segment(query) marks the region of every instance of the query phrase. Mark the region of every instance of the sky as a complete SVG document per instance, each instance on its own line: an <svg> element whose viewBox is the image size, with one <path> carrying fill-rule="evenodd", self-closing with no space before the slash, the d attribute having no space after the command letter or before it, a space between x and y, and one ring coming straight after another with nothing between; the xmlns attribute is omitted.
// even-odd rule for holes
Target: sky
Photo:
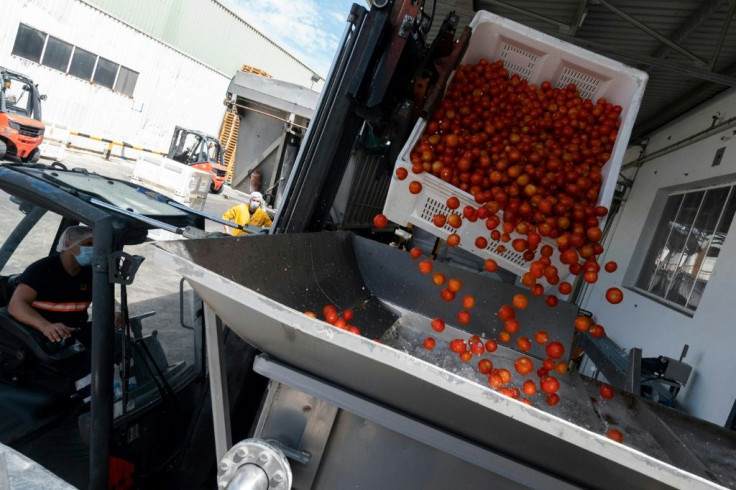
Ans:
<svg viewBox="0 0 736 490"><path fill-rule="evenodd" d="M327 75L339 42L346 26L346 21L352 4L357 3L365 8L366 2L359 0L220 0L223 5L230 9L259 31L289 52L307 66L324 77Z"/></svg>

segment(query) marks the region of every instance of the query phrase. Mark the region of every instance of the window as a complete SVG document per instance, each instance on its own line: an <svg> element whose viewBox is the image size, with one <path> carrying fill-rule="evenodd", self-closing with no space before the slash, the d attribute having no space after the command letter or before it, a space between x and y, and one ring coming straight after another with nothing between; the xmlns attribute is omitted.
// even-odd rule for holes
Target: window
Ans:
<svg viewBox="0 0 736 490"><path fill-rule="evenodd" d="M49 36L43 57L42 64L66 73L71 55L73 46L56 38Z"/></svg>
<svg viewBox="0 0 736 490"><path fill-rule="evenodd" d="M93 80L93 82L111 89L113 88L119 65L106 59L99 57Z"/></svg>
<svg viewBox="0 0 736 490"><path fill-rule="evenodd" d="M85 80L91 80L96 60L96 55L75 46L73 58L68 71L69 74Z"/></svg>
<svg viewBox="0 0 736 490"><path fill-rule="evenodd" d="M139 73L134 71L119 64L49 35L43 32L23 24L19 24L14 45L12 50L13 54L76 77L105 87L128 96L132 98Z"/></svg>
<svg viewBox="0 0 736 490"><path fill-rule="evenodd" d="M736 185L727 185L704 189L672 193L668 195L651 243L634 288L645 295L653 297L674 308L690 313L695 311L710 277L736 211Z"/></svg>
<svg viewBox="0 0 736 490"><path fill-rule="evenodd" d="M119 92L132 97L133 95L133 91L137 81L138 73L131 70L125 67L121 66L119 72L115 85L114 89Z"/></svg>

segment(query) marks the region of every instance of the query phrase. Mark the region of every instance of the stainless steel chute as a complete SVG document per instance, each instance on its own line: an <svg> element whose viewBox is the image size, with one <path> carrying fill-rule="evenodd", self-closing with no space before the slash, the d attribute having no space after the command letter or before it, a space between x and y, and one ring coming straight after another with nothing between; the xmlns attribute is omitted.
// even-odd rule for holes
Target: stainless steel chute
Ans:
<svg viewBox="0 0 736 490"><path fill-rule="evenodd" d="M471 323L460 329L454 319L461 306L440 300L438 287L418 271L417 264L406 252L345 232L326 232L167 242L157 243L157 256L177 269L230 329L277 361L357 395L573 485L624 488L711 488L734 483L734 463L729 456L736 447L736 438L714 426L677 413L666 415L687 426L689 437L708 442L711 454L695 457L656 414L662 408L620 391L612 401L597 398L598 383L573 373L561 377L560 404L550 408L539 398L533 408L501 395L491 389L472 364L464 364L445 347L451 338L473 335L495 337L502 324L494 315L500 305L508 303L519 288L453 265L436 263L434 269L463 281L463 289L477 298ZM530 306L518 314L522 324L544 327L553 339L571 343L576 306L564 303L553 309L545 306L542 298L530 298ZM320 313L326 303L356 311L352 323L360 327L364 337L353 334L304 315L307 310ZM520 353L501 346L491 357L495 366L513 370L513 363ZM616 425L626 434L625 445L616 443L604 437L607 427ZM430 330L429 321L439 315L451 325L441 334ZM420 347L423 339L430 334L436 337L438 348L431 352ZM530 354L541 360L545 357L541 346L535 346Z"/></svg>

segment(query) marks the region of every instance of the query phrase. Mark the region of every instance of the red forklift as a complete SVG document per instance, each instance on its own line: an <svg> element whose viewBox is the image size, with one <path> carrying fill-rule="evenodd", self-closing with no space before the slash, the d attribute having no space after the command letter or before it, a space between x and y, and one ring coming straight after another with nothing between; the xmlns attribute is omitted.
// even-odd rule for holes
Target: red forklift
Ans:
<svg viewBox="0 0 736 490"><path fill-rule="evenodd" d="M224 162L224 152L217 138L199 131L176 126L174 132L167 157L179 162L210 173L212 177L210 192L217 194L222 193L227 176L227 168Z"/></svg>
<svg viewBox="0 0 736 490"><path fill-rule="evenodd" d="M36 86L29 77L0 67L0 161L7 157L33 163L37 162L40 157L39 147L43 140L45 127L42 121L41 110L41 101L46 99L46 95L40 95Z"/></svg>

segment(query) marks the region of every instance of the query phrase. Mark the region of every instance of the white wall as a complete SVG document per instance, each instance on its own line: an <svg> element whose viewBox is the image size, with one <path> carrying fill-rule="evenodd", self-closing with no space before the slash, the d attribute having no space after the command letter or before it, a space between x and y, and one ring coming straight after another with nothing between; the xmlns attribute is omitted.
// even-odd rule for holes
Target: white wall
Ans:
<svg viewBox="0 0 736 490"><path fill-rule="evenodd" d="M736 382L732 379L736 367L736 224L732 224L709 282L693 318L661 305L629 289L624 289L624 301L618 305L609 305L604 296L607 288L621 285L632 257L647 250L634 250L659 189L715 178L724 183L736 181L736 138L732 127L686 147L647 162L639 169L633 186L615 227L609 235L605 254L600 259L600 264L613 259L620 266L614 274L601 273L598 280L580 306L593 312L612 340L625 348L642 347L644 357L667 356L678 359L684 344L690 345L685 361L693 366L693 374L688 385L678 396L678 402L691 414L719 425L724 424L736 397ZM713 113L720 111L724 120L736 116L736 90L712 101L667 127L651 135L647 152L651 153L710 127ZM722 147L727 147L720 166L710 167L716 150ZM626 157L635 157L640 151L636 147Z"/></svg>
<svg viewBox="0 0 736 490"><path fill-rule="evenodd" d="M219 73L83 3L72 0L4 0L0 21L0 64L30 76L48 98L43 105L43 120L67 125L71 130L166 152L175 125L189 127L218 135L225 108L223 104L230 77ZM132 98L16 56L11 54L18 26L21 22L138 72L139 76ZM75 144L90 143L98 150L107 145L77 138Z"/></svg>

